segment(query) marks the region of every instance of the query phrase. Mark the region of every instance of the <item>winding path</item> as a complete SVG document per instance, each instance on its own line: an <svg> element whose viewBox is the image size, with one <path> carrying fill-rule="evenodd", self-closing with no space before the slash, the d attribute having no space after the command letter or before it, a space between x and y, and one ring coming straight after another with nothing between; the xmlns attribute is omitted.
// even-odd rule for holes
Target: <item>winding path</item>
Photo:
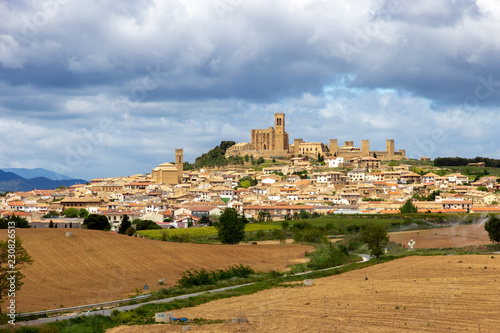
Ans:
<svg viewBox="0 0 500 333"><path fill-rule="evenodd" d="M16 324L26 326L30 326L70 319L80 317L85 315L88 316L100 315L105 316L110 316L113 310L125 311L134 309L146 304L154 304L167 303L175 300L198 296L208 292L212 293L225 291L235 289L240 287L247 286L254 284L255 282L234 286L222 288L195 293L177 296L148 302L129 305L95 311L89 311L85 313L80 313L68 314L47 318L41 318L34 320L21 322L17 322ZM370 260L370 255L364 254L357 254L362 258L362 262ZM323 271L335 269L345 266L346 265L342 265L319 270L316 271ZM292 274L295 276L307 274L314 271L308 271L295 274Z"/></svg>

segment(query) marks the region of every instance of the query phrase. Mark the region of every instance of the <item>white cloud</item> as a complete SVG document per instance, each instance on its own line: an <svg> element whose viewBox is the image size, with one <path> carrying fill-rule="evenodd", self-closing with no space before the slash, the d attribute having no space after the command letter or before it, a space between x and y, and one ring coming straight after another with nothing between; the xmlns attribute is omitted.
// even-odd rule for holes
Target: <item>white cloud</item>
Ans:
<svg viewBox="0 0 500 333"><path fill-rule="evenodd" d="M497 158L499 149L489 142L499 141L495 126L500 105L500 89L495 85L487 98L479 99L475 93L480 77L500 81L499 59L500 5L494 0L455 0L451 6L444 0L396 1L392 0L330 1L309 0L247 1L220 1L187 0L106 2L53 0L53 8L12 2L0 4L0 100L1 132L16 137L16 152L6 144L0 145L0 155L7 163L47 167L52 163L69 166L68 173L85 177L142 172L173 157L173 148L184 147L188 161L225 140L248 141L250 128L272 127L274 112L286 112L289 136L312 141L371 139L374 149L385 149L385 139L395 138L397 147L431 156L457 151L469 156L481 153ZM70 155L96 132L104 135L99 144L92 144L92 152L78 163L72 163ZM114 129L99 128L101 121L113 121ZM466 105L467 97L477 98L475 105ZM348 55L342 45L350 46Z"/></svg>
<svg viewBox="0 0 500 333"><path fill-rule="evenodd" d="M0 64L5 68L22 68L23 64L23 60L20 51L18 42L11 36L4 34L0 34Z"/></svg>

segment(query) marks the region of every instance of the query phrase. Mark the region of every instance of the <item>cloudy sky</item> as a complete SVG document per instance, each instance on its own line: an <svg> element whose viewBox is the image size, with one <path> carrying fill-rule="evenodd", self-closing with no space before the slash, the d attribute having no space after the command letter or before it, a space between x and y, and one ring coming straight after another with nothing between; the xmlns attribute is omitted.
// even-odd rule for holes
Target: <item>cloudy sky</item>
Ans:
<svg viewBox="0 0 500 333"><path fill-rule="evenodd" d="M248 142L250 129L272 127L274 112L285 112L287 131L291 138L328 143L330 138L354 141L358 147L362 139L370 139L372 150L384 150L386 139L394 139L396 149L406 149L407 156L484 156L500 158L498 125L500 120L500 4L494 0L385 0L273 0L131 0L127 1L67 0L0 1L0 167L41 167L84 179L149 172L155 165L173 160L174 148L184 148L185 160L192 162L197 156L225 140Z"/></svg>

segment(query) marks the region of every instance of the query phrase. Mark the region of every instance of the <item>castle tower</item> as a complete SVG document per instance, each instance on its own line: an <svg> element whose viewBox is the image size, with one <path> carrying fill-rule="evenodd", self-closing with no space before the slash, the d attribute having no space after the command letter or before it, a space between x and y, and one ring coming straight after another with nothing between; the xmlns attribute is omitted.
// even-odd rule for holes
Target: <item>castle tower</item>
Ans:
<svg viewBox="0 0 500 333"><path fill-rule="evenodd" d="M329 150L330 148L330 154L333 156L338 155L338 144L337 139L330 139Z"/></svg>
<svg viewBox="0 0 500 333"><path fill-rule="evenodd" d="M303 139L294 139L293 147L293 151L295 155L301 154L300 149L300 144L304 142Z"/></svg>
<svg viewBox="0 0 500 333"><path fill-rule="evenodd" d="M394 140L386 140L386 148L387 156L391 158L394 157Z"/></svg>
<svg viewBox="0 0 500 333"><path fill-rule="evenodd" d="M362 156L368 156L370 155L369 140L362 140L361 143L361 152Z"/></svg>
<svg viewBox="0 0 500 333"><path fill-rule="evenodd" d="M178 175L179 183L182 183L183 181L183 149L175 149L175 166L178 171Z"/></svg>
<svg viewBox="0 0 500 333"><path fill-rule="evenodd" d="M278 150L283 150L288 148L288 142L285 143L285 138L287 141L285 130L285 114L283 113L275 113L275 149Z"/></svg>

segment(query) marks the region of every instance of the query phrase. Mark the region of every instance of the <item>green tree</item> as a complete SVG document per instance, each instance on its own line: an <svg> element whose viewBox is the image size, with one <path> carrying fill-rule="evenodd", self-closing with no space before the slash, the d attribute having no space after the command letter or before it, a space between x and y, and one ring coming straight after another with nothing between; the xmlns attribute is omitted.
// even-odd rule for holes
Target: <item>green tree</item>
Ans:
<svg viewBox="0 0 500 333"><path fill-rule="evenodd" d="M282 229L273 229L272 234L274 239L279 241L282 245L283 244L286 242L286 235L284 230Z"/></svg>
<svg viewBox="0 0 500 333"><path fill-rule="evenodd" d="M125 234L126 230L130 227L131 227L131 222L128 216L128 215L125 214L122 219L122 221L119 228L118 233L121 234Z"/></svg>
<svg viewBox="0 0 500 333"><path fill-rule="evenodd" d="M304 210L302 210L301 212L300 210L299 217L301 219L307 219L311 217L311 214L308 212Z"/></svg>
<svg viewBox="0 0 500 333"><path fill-rule="evenodd" d="M125 231L125 234L129 236L133 236L135 232L135 228L131 226Z"/></svg>
<svg viewBox="0 0 500 333"><path fill-rule="evenodd" d="M52 210L50 210L47 214L43 215L43 218L45 218L58 217L59 215L60 214L56 211Z"/></svg>
<svg viewBox="0 0 500 333"><path fill-rule="evenodd" d="M408 199L402 207L401 205L400 212L403 213L416 213L418 212L418 208L414 205L412 203L411 199Z"/></svg>
<svg viewBox="0 0 500 333"><path fill-rule="evenodd" d="M384 253L383 247L389 242L389 237L385 228L381 226L375 226L371 225L365 227L361 232L361 238L363 242L367 244L368 247L371 251L371 255L378 258Z"/></svg>
<svg viewBox="0 0 500 333"><path fill-rule="evenodd" d="M441 191L439 190L436 191L431 191L433 192L429 194L426 199L428 201L435 201L437 195L438 197L441 193Z"/></svg>
<svg viewBox="0 0 500 333"><path fill-rule="evenodd" d="M219 218L219 222L217 226L218 236L219 240L224 244L237 244L243 240L245 236L245 224L246 218L238 215L237 211L233 208L226 208Z"/></svg>
<svg viewBox="0 0 500 333"><path fill-rule="evenodd" d="M88 229L97 230L108 230L110 229L110 225L108 220L106 216L102 215L94 214L89 214L89 216L88 217L84 219L83 225Z"/></svg>
<svg viewBox="0 0 500 333"><path fill-rule="evenodd" d="M161 229L161 227L157 225L154 221L150 220L144 220L136 219L133 221L136 225L136 230L146 230Z"/></svg>
<svg viewBox="0 0 500 333"><path fill-rule="evenodd" d="M26 264L32 264L33 262L31 257L23 246L21 240L18 238L10 238L13 233L9 233L9 239L4 241L0 239L0 304L4 302L6 296L11 296L15 297L15 293L18 292L23 284L22 279L24 278L24 274L22 274L20 269ZM2 313L0 307L0 315Z"/></svg>
<svg viewBox="0 0 500 333"><path fill-rule="evenodd" d="M27 219L23 217L18 216L14 214L9 216L5 218L0 218L0 229L6 229L9 227L9 223L12 227L13 224L15 228L31 228Z"/></svg>
<svg viewBox="0 0 500 333"><path fill-rule="evenodd" d="M78 212L78 217L83 218L84 218L88 217L89 213L87 209L83 208L81 208Z"/></svg>
<svg viewBox="0 0 500 333"><path fill-rule="evenodd" d="M79 212L78 209L74 208L67 208L62 212L62 216L63 215L68 218L75 218L79 216Z"/></svg>
<svg viewBox="0 0 500 333"><path fill-rule="evenodd" d="M482 191L487 192L488 190L486 186L478 186L477 189L478 191Z"/></svg>
<svg viewBox="0 0 500 333"><path fill-rule="evenodd" d="M500 219L492 215L490 215L488 221L484 224L484 228L488 233L490 239L493 243L497 242L497 246L500 245Z"/></svg>
<svg viewBox="0 0 500 333"><path fill-rule="evenodd" d="M264 163L265 161L263 157L262 156L258 158L256 162L256 164L259 164L257 165Z"/></svg>
<svg viewBox="0 0 500 333"><path fill-rule="evenodd" d="M211 225L211 221L208 215L203 215L200 219L199 224L202 224Z"/></svg>
<svg viewBox="0 0 500 333"><path fill-rule="evenodd" d="M223 151L225 153L227 149L234 145L235 145L235 141L221 141L220 146L219 146Z"/></svg>
<svg viewBox="0 0 500 333"><path fill-rule="evenodd" d="M283 230L287 230L289 228L290 224L289 222L285 220L286 221L282 221L281 224L281 226Z"/></svg>
<svg viewBox="0 0 500 333"><path fill-rule="evenodd" d="M246 188L248 187L257 185L258 181L256 179L249 176L244 176L246 177L242 177L239 182L241 187Z"/></svg>
<svg viewBox="0 0 500 333"><path fill-rule="evenodd" d="M250 181L246 180L245 181L241 181L240 186L244 188L247 188L251 186L251 185Z"/></svg>

